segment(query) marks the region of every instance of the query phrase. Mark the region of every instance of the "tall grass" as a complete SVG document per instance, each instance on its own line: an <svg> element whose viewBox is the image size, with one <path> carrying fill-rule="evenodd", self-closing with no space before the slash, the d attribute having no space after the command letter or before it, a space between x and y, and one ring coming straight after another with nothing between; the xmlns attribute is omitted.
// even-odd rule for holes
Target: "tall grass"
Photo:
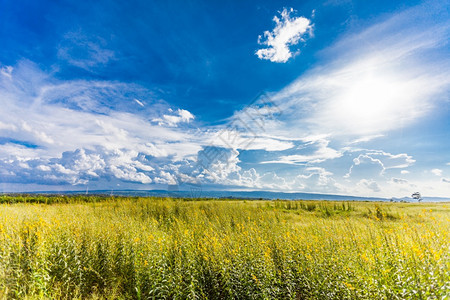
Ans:
<svg viewBox="0 0 450 300"><path fill-rule="evenodd" d="M450 263L449 254L450 210L446 204L430 204L354 203L307 201L187 201L168 199L133 198L64 204L0 204L0 295L6 298L25 298L84 299L88 298L123 299L173 298L182 299L440 299L450 296Z"/></svg>

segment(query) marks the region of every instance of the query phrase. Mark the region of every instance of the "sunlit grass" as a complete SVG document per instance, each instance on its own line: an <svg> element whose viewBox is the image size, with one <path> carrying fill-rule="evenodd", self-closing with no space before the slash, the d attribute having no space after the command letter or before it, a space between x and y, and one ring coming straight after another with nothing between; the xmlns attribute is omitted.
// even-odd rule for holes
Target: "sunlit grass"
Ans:
<svg viewBox="0 0 450 300"><path fill-rule="evenodd" d="M191 201L151 198L116 199L79 197L58 202L75 202L63 204L7 203L0 205L0 295L6 298L136 298L265 299L427 299L441 299L450 295L450 261L449 256L450 208L445 204L373 203L302 201Z"/></svg>

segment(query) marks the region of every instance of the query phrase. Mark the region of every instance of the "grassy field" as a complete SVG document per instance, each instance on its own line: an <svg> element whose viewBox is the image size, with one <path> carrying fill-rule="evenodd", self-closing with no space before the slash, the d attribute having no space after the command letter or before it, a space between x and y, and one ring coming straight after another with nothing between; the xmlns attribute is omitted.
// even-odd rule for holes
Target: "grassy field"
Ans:
<svg viewBox="0 0 450 300"><path fill-rule="evenodd" d="M299 201L191 201L149 198L45 197L40 196L18 197L0 196L0 294L0 298L105 299L311 299L448 299L450 295L450 209L448 204L430 204Z"/></svg>

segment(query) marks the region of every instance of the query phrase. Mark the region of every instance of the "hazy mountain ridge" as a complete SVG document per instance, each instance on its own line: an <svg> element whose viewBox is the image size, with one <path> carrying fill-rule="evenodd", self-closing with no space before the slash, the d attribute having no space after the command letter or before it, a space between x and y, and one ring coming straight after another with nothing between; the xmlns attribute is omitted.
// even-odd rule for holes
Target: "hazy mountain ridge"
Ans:
<svg viewBox="0 0 450 300"><path fill-rule="evenodd" d="M150 190L95 190L93 191L89 191L88 194L103 194L121 196L151 196L172 197L195 198L225 198L256 199L273 200L277 199L284 200L318 200L341 201L391 201L400 202L404 201L409 202L417 202L417 200L407 197L398 198L366 197L344 195L309 193L290 193L280 192L258 191L204 191L200 190L184 191ZM440 197L423 197L423 202L445 202L450 201L450 198ZM49 191L47 192L35 192L41 194L86 194L86 191L67 191L61 192Z"/></svg>

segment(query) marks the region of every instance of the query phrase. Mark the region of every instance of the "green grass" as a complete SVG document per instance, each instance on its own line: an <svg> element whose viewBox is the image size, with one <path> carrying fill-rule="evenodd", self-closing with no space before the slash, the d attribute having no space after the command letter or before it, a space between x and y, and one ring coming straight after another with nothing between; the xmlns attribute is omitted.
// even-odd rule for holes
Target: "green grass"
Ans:
<svg viewBox="0 0 450 300"><path fill-rule="evenodd" d="M445 299L450 297L450 210L447 204L440 203L432 204L305 201L184 201L179 199L86 197L2 196L0 208L0 297L38 299L42 298L63 299L146 299L150 298L193 299Z"/></svg>

